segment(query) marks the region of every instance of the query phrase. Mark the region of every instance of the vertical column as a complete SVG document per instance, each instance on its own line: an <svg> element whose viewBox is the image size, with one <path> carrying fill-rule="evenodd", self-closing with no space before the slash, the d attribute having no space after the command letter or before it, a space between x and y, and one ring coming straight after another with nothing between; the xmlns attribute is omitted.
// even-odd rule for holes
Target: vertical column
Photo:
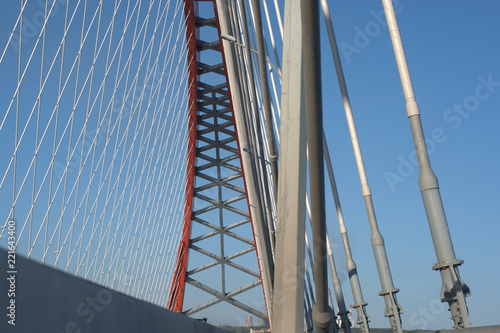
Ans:
<svg viewBox="0 0 500 333"><path fill-rule="evenodd" d="M305 221L306 167L306 141L305 112L303 102L301 19L300 0L290 0L285 3L285 31L283 43L283 77L281 106L282 110L280 122L280 155L278 189L275 262L276 263L272 325L274 332L285 332L302 333L304 329L304 297Z"/></svg>
<svg viewBox="0 0 500 333"><path fill-rule="evenodd" d="M407 63L392 0L382 0L395 55L406 102L407 115L409 119L420 170L419 179L419 185L427 217L438 262L432 268L440 272L442 280L441 301L449 303L450 310L455 328L471 327L465 297L471 295L468 287L460 278L458 267L464 262L456 258L439 190L438 180L431 167L420 118L420 114L414 93Z"/></svg>
<svg viewBox="0 0 500 333"><path fill-rule="evenodd" d="M313 312L314 333L331 332L333 328L333 317L332 310L328 303L328 286L326 236L326 222L324 176L322 96L321 73L319 14L319 0L302 1L302 37L305 95L307 119L307 134L309 158L309 171L311 206L311 222L313 238L314 260L314 275L316 295L316 302Z"/></svg>

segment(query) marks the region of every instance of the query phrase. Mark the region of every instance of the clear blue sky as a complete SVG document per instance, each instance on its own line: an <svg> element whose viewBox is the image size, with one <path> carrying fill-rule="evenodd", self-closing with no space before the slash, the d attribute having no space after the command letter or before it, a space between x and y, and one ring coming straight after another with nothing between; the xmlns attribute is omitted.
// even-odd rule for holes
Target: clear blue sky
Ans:
<svg viewBox="0 0 500 333"><path fill-rule="evenodd" d="M401 32L426 137L429 141L431 163L440 183L442 197L457 257L465 261L460 270L462 278L470 287L472 295L468 300L471 321L474 326L500 324L497 302L500 295L498 258L500 254L500 204L498 166L500 162L500 48L500 2L493 0L472 1L458 0L429 1L401 0L395 3ZM401 87L387 27L383 23L381 1L336 1L329 1L361 146L380 229L384 237L395 286L401 290L397 298L404 309L403 324L405 329L450 328L452 324L446 307L439 305L440 275L431 269L436 259L418 186L418 169L412 162L413 145ZM323 20L321 18L325 129L332 156L345 219L369 314L372 319L371 327L388 327L388 321L383 316L383 300L378 294L381 289L370 244L370 234L357 172ZM347 305L353 304L348 283L337 220L328 185L327 218ZM11 75L0 83L2 107L8 104L16 77L16 68L6 68ZM2 48L12 28L13 18L0 21ZM230 321L225 313L220 316L220 322ZM11 198L10 188L1 197ZM37 80L31 83L37 91ZM78 36L71 43L77 45ZM18 12L18 2L13 12Z"/></svg>

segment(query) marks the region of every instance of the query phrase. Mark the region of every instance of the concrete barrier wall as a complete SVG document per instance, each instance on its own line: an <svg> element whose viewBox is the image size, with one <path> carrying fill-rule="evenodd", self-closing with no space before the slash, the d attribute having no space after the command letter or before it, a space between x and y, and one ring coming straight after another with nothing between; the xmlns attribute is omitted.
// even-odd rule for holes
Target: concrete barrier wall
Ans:
<svg viewBox="0 0 500 333"><path fill-rule="evenodd" d="M130 297L68 274L53 269L38 263L17 256L15 266L17 273L8 275L7 258L7 253L4 249L0 249L0 266L2 270L0 274L0 333L99 333L152 333L181 332L224 333L224 330ZM15 300L13 311L12 300Z"/></svg>

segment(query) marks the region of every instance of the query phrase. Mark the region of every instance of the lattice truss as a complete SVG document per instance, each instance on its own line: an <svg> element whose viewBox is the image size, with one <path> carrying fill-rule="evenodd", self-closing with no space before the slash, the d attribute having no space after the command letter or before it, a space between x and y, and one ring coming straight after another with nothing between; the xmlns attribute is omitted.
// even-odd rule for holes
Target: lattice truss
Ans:
<svg viewBox="0 0 500 333"><path fill-rule="evenodd" d="M193 197L191 217L191 230L186 231L190 235L188 248L189 258L186 272L180 272L174 282L171 308L193 316L210 316L211 312L204 310L222 302L226 302L267 321L267 316L262 293L260 275L255 254L255 248L239 154L231 104L229 96L216 19L212 2L200 3L204 17L197 16L193 19L196 24L197 77L196 132L196 162L194 176L194 189L187 194ZM221 311L221 307L216 307L214 311ZM182 297L185 299L183 308Z"/></svg>
<svg viewBox="0 0 500 333"><path fill-rule="evenodd" d="M17 253L73 274L159 305L166 305L183 218L187 141L187 60L183 0L126 1L67 0L27 1L3 3L0 37L0 107L1 113L0 122L0 246L7 247L6 225L11 220L15 220Z"/></svg>
<svg viewBox="0 0 500 333"><path fill-rule="evenodd" d="M249 227L250 222L243 183L236 140L226 84L214 86L206 84L200 84L199 97L198 137L199 143L197 151L196 184L194 191L194 210L192 214L192 220L198 224L208 227L211 231L192 237L189 248L215 261L190 269L187 273L186 282L216 297L208 302L185 311L189 315L201 310L208 306L223 300L246 310L263 318L267 318L264 313L253 311L247 306L233 298L246 290L261 285L259 271L247 268L249 262L237 263L238 258L249 253L255 254L255 248ZM209 281L221 282L220 288L215 289L197 280L195 274L208 269L220 265L221 274L220 279L209 279ZM227 290L226 281L237 280L235 275L225 272L230 267L236 269L249 275L255 279L246 285L235 290ZM213 72L223 76L222 64L211 66L201 66L200 76ZM235 247L241 245L234 242L229 246L225 243L228 236L240 242L247 248L235 252ZM201 52L208 45L202 43ZM193 226L193 231L200 228ZM194 266L195 260L191 260Z"/></svg>
<svg viewBox="0 0 500 333"><path fill-rule="evenodd" d="M281 70L267 4L263 2L266 16L269 40L269 49L274 51L274 62L270 59L268 49L262 49L268 62L260 63L257 54L256 32L258 24L252 3L244 1L218 2L186 1L186 17L189 59L196 59L196 73L191 73L189 80L196 82L197 90L189 94L196 97L190 104L190 121L197 129L196 138L190 138L191 144L196 149L188 166L188 185L186 191L187 202L183 233L168 307L173 310L198 317L212 317L216 313L236 313L237 321L243 324L245 314L250 314L264 320L271 317L274 232L276 218L272 179L269 137L278 133L277 126L279 116L278 93L281 81ZM310 287L307 292L307 327L312 327L310 317L314 296ZM205 16L216 6L218 10L216 18L203 18L197 15L197 5L203 10L199 11ZM269 114L264 112L265 92L269 95L272 90L274 99L267 107ZM247 312L241 313L223 306L227 303ZM265 86L261 79L268 76L272 86ZM268 124L274 127L274 133L264 130ZM278 31L283 31L278 13ZM264 290L264 298L259 288L260 284ZM226 44L223 49L220 44L224 39ZM241 163L246 164L242 174ZM197 44L191 43L193 35ZM275 4L276 14L280 10ZM228 81L232 88L228 91ZM233 121L239 124L236 129ZM313 283L309 276L308 283Z"/></svg>

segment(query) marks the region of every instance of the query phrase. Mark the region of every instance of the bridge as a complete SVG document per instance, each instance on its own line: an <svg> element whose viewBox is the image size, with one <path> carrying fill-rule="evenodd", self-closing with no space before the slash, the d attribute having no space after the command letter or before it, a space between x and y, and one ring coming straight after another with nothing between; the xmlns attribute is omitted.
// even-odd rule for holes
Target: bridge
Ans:
<svg viewBox="0 0 500 333"><path fill-rule="evenodd" d="M133 331L220 332L223 325L241 326L250 315L274 332L369 332L374 327L389 327L396 333L416 329L454 329L458 332L500 332L495 305L500 289L494 263L498 250L498 179L495 175L500 141L496 127L500 100L498 64L489 55L499 50L490 45L477 45L478 54L448 59L438 57L462 42L440 26L441 4L430 15L428 4L386 0L376 4L345 4L328 1L118 0L65 0L29 1L4 5L0 35L1 110L0 147L0 243L2 258L2 332L61 331L68 332ZM499 38L493 17L498 4L463 4L456 17L467 14L478 21L475 33ZM428 30L412 25L419 14L429 20ZM348 32L349 20L360 23ZM467 74L444 77L439 72Z"/></svg>

